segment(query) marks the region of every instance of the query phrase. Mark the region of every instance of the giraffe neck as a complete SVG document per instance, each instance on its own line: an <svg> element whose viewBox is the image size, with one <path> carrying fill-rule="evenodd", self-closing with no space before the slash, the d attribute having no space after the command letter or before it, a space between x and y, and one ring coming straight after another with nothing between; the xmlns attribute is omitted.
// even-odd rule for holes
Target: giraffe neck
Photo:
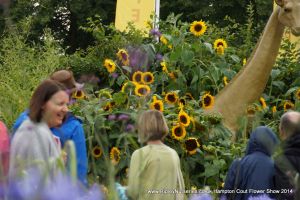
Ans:
<svg viewBox="0 0 300 200"><path fill-rule="evenodd" d="M233 130L237 127L237 118L244 114L248 105L259 99L265 87L279 50L282 36L284 31L284 27L278 20L278 14L279 10L277 9L271 15L260 40L248 63L221 92L217 95L213 111L217 111L223 114L225 126Z"/></svg>

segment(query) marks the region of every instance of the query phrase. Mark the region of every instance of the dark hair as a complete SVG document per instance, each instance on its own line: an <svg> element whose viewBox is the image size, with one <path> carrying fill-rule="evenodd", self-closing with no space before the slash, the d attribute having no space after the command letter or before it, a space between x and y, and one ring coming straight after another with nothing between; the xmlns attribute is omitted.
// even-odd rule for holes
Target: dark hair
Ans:
<svg viewBox="0 0 300 200"><path fill-rule="evenodd" d="M40 122L42 118L42 109L44 105L53 95L59 91L64 90L66 90L66 87L58 81L47 79L48 80L44 80L35 90L32 96L30 101L29 112L29 117L32 121L36 122Z"/></svg>

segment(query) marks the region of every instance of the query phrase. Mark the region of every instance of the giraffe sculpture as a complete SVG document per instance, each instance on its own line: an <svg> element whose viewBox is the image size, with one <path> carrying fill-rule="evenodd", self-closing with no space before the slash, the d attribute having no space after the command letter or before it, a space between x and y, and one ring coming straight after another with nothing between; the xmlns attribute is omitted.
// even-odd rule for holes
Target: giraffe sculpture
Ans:
<svg viewBox="0 0 300 200"><path fill-rule="evenodd" d="M221 90L219 94L216 96L214 108L207 112L217 112L221 113L224 119L223 123L227 127L234 133L237 129L237 119L244 114L248 105L259 99L265 88L270 74L278 53L285 26L290 27L294 35L299 36L300 34L300 0L275 0L278 8L274 10L268 21L263 33L256 47L247 63L225 88ZM235 134L233 134L233 140L235 140Z"/></svg>

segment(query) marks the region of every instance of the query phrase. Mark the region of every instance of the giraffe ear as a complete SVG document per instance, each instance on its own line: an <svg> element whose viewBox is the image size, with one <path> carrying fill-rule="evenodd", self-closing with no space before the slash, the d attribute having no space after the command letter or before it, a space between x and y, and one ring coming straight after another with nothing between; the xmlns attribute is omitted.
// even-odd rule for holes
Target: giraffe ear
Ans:
<svg viewBox="0 0 300 200"><path fill-rule="evenodd" d="M275 2L278 6L283 7L284 3L284 0L275 0Z"/></svg>

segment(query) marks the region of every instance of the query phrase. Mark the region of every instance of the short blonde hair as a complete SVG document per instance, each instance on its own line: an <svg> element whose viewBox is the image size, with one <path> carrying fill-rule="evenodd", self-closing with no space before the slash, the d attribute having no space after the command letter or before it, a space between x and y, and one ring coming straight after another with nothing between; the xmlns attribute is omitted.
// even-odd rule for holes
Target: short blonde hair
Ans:
<svg viewBox="0 0 300 200"><path fill-rule="evenodd" d="M168 134L169 130L165 119L163 115L160 111L154 110L147 110L149 111L145 111L139 116L138 120L137 129L138 127L139 140L141 143L145 143L149 141L158 140L163 140L166 135Z"/></svg>

